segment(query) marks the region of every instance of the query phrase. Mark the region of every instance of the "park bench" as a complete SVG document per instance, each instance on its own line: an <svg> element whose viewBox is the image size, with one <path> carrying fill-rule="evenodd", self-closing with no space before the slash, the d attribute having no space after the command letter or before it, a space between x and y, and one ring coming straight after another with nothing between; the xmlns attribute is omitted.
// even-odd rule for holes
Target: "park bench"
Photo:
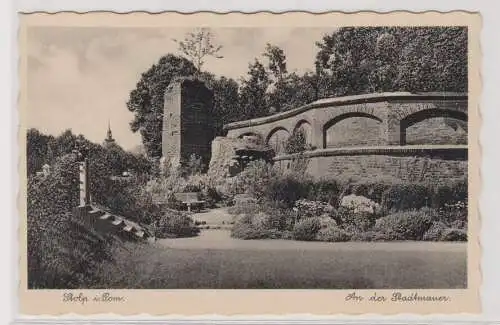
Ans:
<svg viewBox="0 0 500 325"><path fill-rule="evenodd" d="M199 193L200 192L188 192L186 193L175 193L174 195L176 200L180 202L182 205L187 207L188 212L190 212L191 208L200 209L204 206L205 202L204 200L200 200Z"/></svg>

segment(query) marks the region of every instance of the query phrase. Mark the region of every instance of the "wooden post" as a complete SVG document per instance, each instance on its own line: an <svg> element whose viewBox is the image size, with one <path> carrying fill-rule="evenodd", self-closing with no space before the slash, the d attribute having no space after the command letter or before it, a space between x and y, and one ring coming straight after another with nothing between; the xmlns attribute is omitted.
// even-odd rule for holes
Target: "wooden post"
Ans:
<svg viewBox="0 0 500 325"><path fill-rule="evenodd" d="M84 161L83 161L79 163L80 183L80 205L81 207L86 206L90 206L90 196L89 185L88 158L85 158Z"/></svg>

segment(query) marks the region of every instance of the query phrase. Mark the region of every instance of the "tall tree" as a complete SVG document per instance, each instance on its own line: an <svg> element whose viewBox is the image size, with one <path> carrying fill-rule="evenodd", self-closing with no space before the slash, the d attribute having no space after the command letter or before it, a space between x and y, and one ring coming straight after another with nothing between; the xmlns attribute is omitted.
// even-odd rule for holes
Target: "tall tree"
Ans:
<svg viewBox="0 0 500 325"><path fill-rule="evenodd" d="M324 91L330 96L334 95L338 96L374 92L397 91L455 91L460 92L467 91L467 29L462 27L346 27L324 36L322 41L318 42L319 51L316 57L316 67L330 80L324 85L332 89Z"/></svg>
<svg viewBox="0 0 500 325"><path fill-rule="evenodd" d="M200 28L192 32L188 33L184 39L180 41L175 39L174 40L178 45L180 50L195 66L197 70L197 73L200 73L205 62L205 58L210 56L219 59L224 57L218 53L222 49L222 45L214 45L214 36L209 28Z"/></svg>
<svg viewBox="0 0 500 325"><path fill-rule="evenodd" d="M223 76L219 77L207 72L203 72L201 77L209 88L213 91L214 95L213 117L215 124L215 135L222 135L223 131L223 125L229 123L240 120L242 117L242 113L240 107L238 92L239 88L238 82L231 78L227 78Z"/></svg>
<svg viewBox="0 0 500 325"><path fill-rule="evenodd" d="M50 137L43 134L36 129L30 128L27 133L27 150L26 154L27 160L27 171L28 175L32 175L41 170L42 167L47 161L48 145L50 141Z"/></svg>
<svg viewBox="0 0 500 325"><path fill-rule="evenodd" d="M268 43L263 55L267 60L267 66L269 73L272 86L268 93L268 105L276 111L284 111L298 107L311 102L318 98L317 84L317 80L311 72L300 75L294 72L289 73L287 69L286 58L285 52L277 46Z"/></svg>
<svg viewBox="0 0 500 325"><path fill-rule="evenodd" d="M286 58L284 51L279 47L275 45L271 45L271 44L267 42L265 51L263 55L268 61L268 68L273 75L275 79L275 81L279 82L285 78L287 73L288 73L287 69Z"/></svg>
<svg viewBox="0 0 500 325"><path fill-rule="evenodd" d="M190 60L169 54L160 58L159 62L143 73L135 89L131 91L127 104L127 108L134 113L134 119L130 124L132 132L140 132L143 144L149 157L161 157L161 134L163 119L164 92L174 77L192 75L196 72L196 68Z"/></svg>
<svg viewBox="0 0 500 325"><path fill-rule="evenodd" d="M253 63L249 64L249 69L247 79L242 80L242 86L240 92L240 99L242 114L242 119L248 119L267 115L269 111L266 98L267 90L270 84L269 77L262 63L257 58Z"/></svg>

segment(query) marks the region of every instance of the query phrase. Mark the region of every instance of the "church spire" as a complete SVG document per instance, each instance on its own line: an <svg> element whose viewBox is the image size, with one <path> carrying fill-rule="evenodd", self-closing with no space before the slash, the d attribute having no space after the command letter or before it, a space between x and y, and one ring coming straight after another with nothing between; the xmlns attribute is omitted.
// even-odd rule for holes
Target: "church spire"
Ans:
<svg viewBox="0 0 500 325"><path fill-rule="evenodd" d="M115 141L112 135L112 133L110 125L110 121L108 118L108 124L107 137L105 139L105 145L109 145L113 143L115 143Z"/></svg>

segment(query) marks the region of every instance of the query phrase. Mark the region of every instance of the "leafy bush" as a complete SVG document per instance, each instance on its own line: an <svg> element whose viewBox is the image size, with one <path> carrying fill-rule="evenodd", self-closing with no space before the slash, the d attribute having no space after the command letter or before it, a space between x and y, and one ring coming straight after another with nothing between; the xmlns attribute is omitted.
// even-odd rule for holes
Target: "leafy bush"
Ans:
<svg viewBox="0 0 500 325"><path fill-rule="evenodd" d="M376 221L374 228L375 231L382 233L386 236L387 240L421 240L426 231L431 227L433 219L432 216L424 211L419 211L413 210L411 211L397 212L381 218Z"/></svg>
<svg viewBox="0 0 500 325"><path fill-rule="evenodd" d="M293 238L297 240L307 241L311 241L315 240L316 236L321 228L321 223L319 218L306 218L301 220L296 223L293 229Z"/></svg>
<svg viewBox="0 0 500 325"><path fill-rule="evenodd" d="M459 229L447 228L449 229L445 229L441 235L440 240L443 241L467 241L467 231L463 229Z"/></svg>
<svg viewBox="0 0 500 325"><path fill-rule="evenodd" d="M338 224L349 230L353 232L366 231L373 227L376 220L377 214L365 212L356 212L352 209L344 207L340 207L337 211L334 217Z"/></svg>
<svg viewBox="0 0 500 325"><path fill-rule="evenodd" d="M316 240L320 241L333 242L343 242L350 241L352 236L352 234L343 229L336 226L328 226L330 227L323 228L319 230L316 236Z"/></svg>
<svg viewBox="0 0 500 325"><path fill-rule="evenodd" d="M182 173L185 175L194 175L201 174L206 168L206 166L204 165L201 157L195 154L193 154L189 157L188 161L185 164L182 169Z"/></svg>
<svg viewBox="0 0 500 325"><path fill-rule="evenodd" d="M429 229L427 230L423 236L423 240L428 241L439 241L443 232L446 228L446 224L438 221L437 222L433 222Z"/></svg>
<svg viewBox="0 0 500 325"><path fill-rule="evenodd" d="M457 228L464 228L467 223L468 219L468 211L467 202L461 201L457 201L452 203L446 203L438 209L439 220L443 222L452 227L452 223L453 224L461 225Z"/></svg>
<svg viewBox="0 0 500 325"><path fill-rule="evenodd" d="M229 183L226 190L233 196L237 194L242 194L244 193L249 194L258 199L263 198L268 188L270 182L271 182L278 176L278 172L274 169L272 165L262 160L256 160L249 163L243 171L233 178L231 183Z"/></svg>
<svg viewBox="0 0 500 325"><path fill-rule="evenodd" d="M339 206L340 196L342 192L343 186L339 183L334 180L328 180L324 179L309 183L308 192L305 198L312 201L318 201L327 203L336 208Z"/></svg>
<svg viewBox="0 0 500 325"><path fill-rule="evenodd" d="M79 180L78 167L75 155L69 154L57 159L52 172L48 176L44 177L33 176L28 178L28 194L27 192L28 215L31 213L44 213L48 215L54 215L72 211L73 208L79 205Z"/></svg>
<svg viewBox="0 0 500 325"><path fill-rule="evenodd" d="M443 207L447 205L453 205L457 202L468 202L468 181L465 177L465 179L448 184L441 185L436 188L433 198L433 207L438 208Z"/></svg>
<svg viewBox="0 0 500 325"><path fill-rule="evenodd" d="M293 207L296 201L307 196L308 190L307 184L306 184L301 180L294 177L290 175L286 175L281 177L272 179L267 186L264 191L264 196L266 200L273 202L278 202L289 208Z"/></svg>
<svg viewBox="0 0 500 325"><path fill-rule="evenodd" d="M467 224L467 220L455 220L450 223L449 228L462 229L467 230L468 226Z"/></svg>
<svg viewBox="0 0 500 325"><path fill-rule="evenodd" d="M107 261L112 261L113 257L110 253L110 248L113 244L112 239L103 236L81 224L70 213L52 214L42 212L28 215L28 226L27 230L28 240L27 265L28 269L28 289L70 289L83 288L96 281L102 276L96 269L97 264Z"/></svg>
<svg viewBox="0 0 500 325"><path fill-rule="evenodd" d="M371 241L382 240L384 239L382 235L374 231L367 231L365 232L357 232L353 233L351 237L351 241L369 242Z"/></svg>
<svg viewBox="0 0 500 325"><path fill-rule="evenodd" d="M431 206L432 199L434 194L431 187L418 184L397 184L392 186L383 194L382 205L389 211L401 211L406 210L419 209L425 206Z"/></svg>
<svg viewBox="0 0 500 325"><path fill-rule="evenodd" d="M235 238L244 239L257 239L276 238L280 238L276 230L272 230L267 228L267 215L261 213L251 215L253 214L244 214L239 216L236 221L231 230L231 236Z"/></svg>
<svg viewBox="0 0 500 325"><path fill-rule="evenodd" d="M246 213L253 214L251 213L256 213L262 209L261 205L255 202L250 202L246 203L237 203L234 205L228 208L227 212L233 215L240 215Z"/></svg>
<svg viewBox="0 0 500 325"><path fill-rule="evenodd" d="M72 209L78 205L78 169L75 156L70 154L56 159L53 170L48 176L44 177L31 176L28 180L27 203L28 285L32 289L51 288L58 289L79 288L97 280L101 276L95 269L95 265L103 261L112 259L108 249L112 242L111 238L106 238L79 223L72 215Z"/></svg>
<svg viewBox="0 0 500 325"><path fill-rule="evenodd" d="M352 183L347 185L344 191L353 195L364 197L369 199L375 202L382 202L384 194L392 185L386 183L382 182L368 183L362 183L358 182Z"/></svg>
<svg viewBox="0 0 500 325"><path fill-rule="evenodd" d="M334 207L327 203L319 201L313 201L302 199L295 202L295 207L300 217L318 217L324 215L332 215L335 211Z"/></svg>
<svg viewBox="0 0 500 325"><path fill-rule="evenodd" d="M271 203L268 202L263 204L263 209L268 216L267 221L267 225L270 229L274 229L282 231L292 230L295 222L297 218L296 212L288 208L284 207L277 206L271 202Z"/></svg>
<svg viewBox="0 0 500 325"><path fill-rule="evenodd" d="M113 212L129 219L140 223L149 224L161 216L161 210L158 205L154 202L151 194L145 190L141 185L133 183L126 183L110 180L107 186L107 192L95 200L98 203L106 207Z"/></svg>
<svg viewBox="0 0 500 325"><path fill-rule="evenodd" d="M169 212L163 216L157 219L154 224L155 232L155 236L158 238L185 237L190 237L195 236L199 234L199 229L195 225L192 219L186 215L182 213Z"/></svg>
<svg viewBox="0 0 500 325"><path fill-rule="evenodd" d="M306 137L302 129L298 129L300 130L295 131L287 140L285 143L285 152L289 154L291 154L303 152L308 149L307 148L307 142Z"/></svg>
<svg viewBox="0 0 500 325"><path fill-rule="evenodd" d="M355 213L363 213L374 214L381 210L379 204L365 197L352 194L343 197L341 201L340 206L349 210L351 210Z"/></svg>
<svg viewBox="0 0 500 325"><path fill-rule="evenodd" d="M209 207L215 207L217 203L221 202L223 200L223 196L219 193L215 187L209 186L207 186L203 189L202 194Z"/></svg>

